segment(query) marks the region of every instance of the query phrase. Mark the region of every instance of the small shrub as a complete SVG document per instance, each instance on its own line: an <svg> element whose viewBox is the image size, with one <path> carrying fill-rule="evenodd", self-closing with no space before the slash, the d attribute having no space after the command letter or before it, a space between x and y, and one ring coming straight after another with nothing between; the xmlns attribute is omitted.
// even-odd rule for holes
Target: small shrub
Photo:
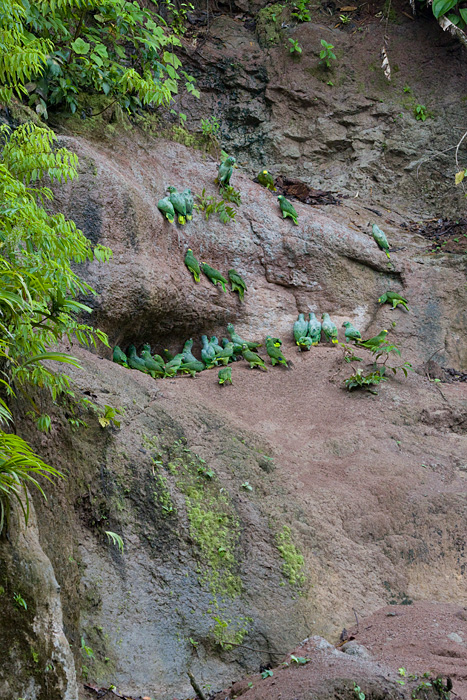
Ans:
<svg viewBox="0 0 467 700"><path fill-rule="evenodd" d="M337 60L336 56L332 50L334 46L323 39L321 39L321 44L323 48L320 52L319 56L320 58L320 63L326 66L327 70L331 68L331 60Z"/></svg>
<svg viewBox="0 0 467 700"><path fill-rule="evenodd" d="M427 119L428 115L425 105L417 104L414 108L414 115L416 120L423 121L423 122Z"/></svg>
<svg viewBox="0 0 467 700"><path fill-rule="evenodd" d="M299 56L302 52L302 48L298 42L298 41L291 38L287 39L291 44L290 48L289 46L289 51L291 55L295 57Z"/></svg>
<svg viewBox="0 0 467 700"><path fill-rule="evenodd" d="M298 0L293 3L294 10L292 11L291 16L296 19L300 22L307 22L311 21L311 17L306 0Z"/></svg>
<svg viewBox="0 0 467 700"><path fill-rule="evenodd" d="M216 137L220 130L220 123L214 115L212 115L205 119L201 119L201 124L202 132L204 136L212 136Z"/></svg>

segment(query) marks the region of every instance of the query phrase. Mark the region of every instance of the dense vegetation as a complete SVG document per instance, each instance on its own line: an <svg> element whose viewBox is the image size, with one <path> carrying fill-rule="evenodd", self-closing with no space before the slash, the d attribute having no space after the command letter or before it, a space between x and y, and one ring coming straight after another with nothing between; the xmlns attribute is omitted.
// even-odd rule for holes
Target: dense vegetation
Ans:
<svg viewBox="0 0 467 700"><path fill-rule="evenodd" d="M77 364L76 358L52 350L62 338L75 338L84 345L107 341L105 334L80 322L79 315L92 310L77 300L78 295L95 293L72 269L71 265L95 259L103 263L111 257L111 251L101 246L94 247L76 226L61 214L50 214L47 204L54 198L46 180L60 183L77 177L78 158L66 149L57 147L56 137L50 129L30 123L12 129L6 125L1 126L0 191L0 380L3 396L0 400L0 419L5 431L0 431L0 532L4 526L12 498L18 499L27 520L29 504L27 486L33 484L42 491L37 475L58 477L58 472L43 462L15 432L10 400L20 394L29 404L29 413L41 431L50 429L51 417L42 411L39 397L46 391L55 402L60 397L73 402L75 398L68 376L51 369L50 362ZM171 50L180 40L165 27L161 18L125 0L5 0L0 7L0 101L6 106L15 95L30 104L40 116L47 118L50 107L76 111L80 92L102 93L129 110L144 105L169 105L182 77L189 91L196 93L192 78L182 71L180 61Z"/></svg>

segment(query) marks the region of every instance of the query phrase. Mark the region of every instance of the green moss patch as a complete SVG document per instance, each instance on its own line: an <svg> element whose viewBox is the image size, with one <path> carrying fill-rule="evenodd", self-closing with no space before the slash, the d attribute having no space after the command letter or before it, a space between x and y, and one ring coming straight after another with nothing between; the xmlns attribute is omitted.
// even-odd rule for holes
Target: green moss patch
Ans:
<svg viewBox="0 0 467 700"><path fill-rule="evenodd" d="M283 560L282 569L283 574L287 579L291 586L301 587L305 582L305 575L303 571L304 565L304 559L297 548L292 541L291 536L291 531L288 526L284 526L281 532L276 535L276 541L277 547Z"/></svg>

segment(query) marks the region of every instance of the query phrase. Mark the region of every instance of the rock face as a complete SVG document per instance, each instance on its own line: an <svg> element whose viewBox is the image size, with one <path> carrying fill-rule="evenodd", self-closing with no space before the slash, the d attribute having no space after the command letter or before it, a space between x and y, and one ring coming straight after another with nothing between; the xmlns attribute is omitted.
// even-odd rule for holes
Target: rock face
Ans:
<svg viewBox="0 0 467 700"><path fill-rule="evenodd" d="M310 633L332 637L353 620L353 612L423 599L465 600L465 466L466 398L461 384L435 385L425 377L425 362L467 370L465 256L428 254L426 240L401 227L408 215L397 203L403 198L412 212L426 205L457 212L457 202L426 173L415 187L413 174L429 149L442 150L440 119L418 124L408 112L394 124L396 95L380 102L382 85L356 91L350 62L356 60L347 35L326 30L326 37L343 36L336 91L316 71L314 47L293 74L281 47L266 54L243 24L223 17L211 25L213 40L193 60L200 72L211 66L211 89L200 104L209 113L226 112L222 136L240 158L232 182L243 198L234 221L224 226L214 214L207 220L199 211L185 228L167 223L155 206L169 184L217 197L215 160L181 145L135 131L120 134L110 123L101 141L61 133L61 141L80 157L80 180L58 190L56 206L75 221L91 240L113 248L112 263L87 265L82 274L99 293L86 301L93 306L92 322L109 334L111 345L150 342L154 350L178 350L191 335L198 354L200 334L224 336L229 321L248 339L280 334L294 369L270 368L264 374L235 364L232 387L219 387L212 371L198 377L157 380L109 363L110 352L102 348L91 354L73 347L84 368L72 372L77 391L100 406L124 407L121 429L100 427L93 412L78 415L89 427L75 431L74 416L61 408L50 434L38 439L19 404L17 422L45 459L68 474L65 482L47 486L48 502L35 497L41 546L33 525L15 541L0 543L2 565L22 589L8 588L3 648L13 648L0 671L0 693L36 700L76 700L77 689L67 639L80 677L131 694L168 698L190 695L189 670L209 692L276 660ZM339 328L348 319L370 336L385 327L418 372L383 385L378 396L343 393L341 351L327 345L299 354L290 337L298 312L329 312ZM302 177L315 186L374 193L391 207L358 198L341 199L340 206L309 206L295 202L300 225L282 219L276 198L247 177L268 161L269 168ZM233 266L248 283L244 304L204 278L196 285L183 263L186 248L224 274ZM378 305L377 298L390 288L409 299L410 312ZM392 248L390 263L370 235L374 221L386 231ZM303 24L294 34L305 46L318 46L321 28ZM11 595L20 592L29 605L25 615L11 604ZM108 541L109 530L123 536L124 554ZM342 654L347 665L364 665L363 659ZM413 37L414 30L405 24L399 36ZM335 690L353 692L340 678ZM382 687L395 697L393 679ZM375 675L367 689L377 698ZM199 107L185 105L195 121Z"/></svg>
<svg viewBox="0 0 467 700"><path fill-rule="evenodd" d="M349 317L365 332L372 333L397 321L394 338L412 353L412 359L423 363L436 353L441 364L464 370L467 366L466 320L465 258L461 255L428 255L424 238L403 231L401 214L373 211L346 199L341 206L315 207L295 203L299 216L299 226L294 226L290 219L283 220L275 196L236 171L232 181L243 197L234 222L224 225L213 214L208 220L199 212L185 228L168 224L155 206L169 184L219 197L213 181L218 171L215 161L200 162L198 154L176 143L134 137L130 140L121 139L119 145L91 144L67 137L62 140L79 155L82 170L78 184L59 193L59 205L93 241L109 245L115 253L111 265L91 265L85 275L99 293L96 304L93 322L108 333L112 344L127 345L132 342L175 347L191 335L197 340L204 331L223 336L229 320L238 324L238 332L263 335L272 331L287 336L299 311L331 312L339 326ZM204 277L197 286L183 263L186 248L191 247L199 260L208 262L226 275L228 268L235 267L245 279L249 289L243 305L233 293L224 294ZM411 313L391 312L389 304L380 309L376 299L387 290L401 291L410 302ZM370 223L376 220L384 229L394 250L390 264L372 239Z"/></svg>
<svg viewBox="0 0 467 700"><path fill-rule="evenodd" d="M461 133L454 127L463 123L463 106L457 96L464 92L463 75L464 49L434 22L420 17L415 22L398 12L396 23L375 22L373 17L352 16L353 22L347 27L339 23L339 12L330 17L327 10L314 10L312 22L298 24L280 4L262 9L256 20L256 34L251 22L224 16L214 19L199 48L185 56L202 89L200 101L187 97L182 100L182 111L189 116L189 123L199 126L202 118L213 113L221 124L222 143L253 175L265 166L273 172L301 177L315 187L363 195L390 207L410 208L416 217L459 216L466 210L463 196L453 185L455 161L448 149L456 146ZM333 45L338 59L329 70L318 65L322 39ZM388 53L392 71L391 81L387 81L381 69L380 51L389 35L391 45ZM294 61L290 54L289 37L302 46L300 60ZM414 111L417 104L424 105L429 116L425 121L415 120ZM425 57L430 56L429 68Z"/></svg>
<svg viewBox="0 0 467 700"><path fill-rule="evenodd" d="M5 699L23 697L29 700L78 700L78 690L73 656L63 626L60 588L50 561L41 547L34 505L30 503L31 510L27 529L17 513L13 515L10 530L10 541L0 540L0 555L2 582L0 601L1 616L0 643L4 651L0 672L0 696Z"/></svg>

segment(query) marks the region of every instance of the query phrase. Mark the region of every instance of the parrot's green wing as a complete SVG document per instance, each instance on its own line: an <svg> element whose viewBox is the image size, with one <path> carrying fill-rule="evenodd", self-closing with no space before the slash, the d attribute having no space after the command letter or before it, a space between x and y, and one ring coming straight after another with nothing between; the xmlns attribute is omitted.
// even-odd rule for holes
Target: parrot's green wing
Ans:
<svg viewBox="0 0 467 700"><path fill-rule="evenodd" d="M193 275L195 281L197 284L200 280L201 271L199 264L193 253L189 247L185 256L184 262L185 264Z"/></svg>
<svg viewBox="0 0 467 700"><path fill-rule="evenodd" d="M231 283L231 288L233 292L238 291L239 297L241 301L243 300L245 291L247 291L247 286L242 278L234 269L230 269L228 272L229 279Z"/></svg>
<svg viewBox="0 0 467 700"><path fill-rule="evenodd" d="M279 195L278 200L279 200L280 208L283 214L283 218L289 217L293 219L294 224L298 225L298 215L295 209L289 200L286 199L283 195Z"/></svg>
<svg viewBox="0 0 467 700"><path fill-rule="evenodd" d="M220 284L224 292L226 292L226 288L227 280L223 277L219 271L213 268L206 263L202 263L202 270L206 275L215 285Z"/></svg>
<svg viewBox="0 0 467 700"><path fill-rule="evenodd" d="M357 341L358 345L365 347L373 351L373 352L377 350L385 341L388 331L384 328L378 335L368 339L364 340Z"/></svg>
<svg viewBox="0 0 467 700"><path fill-rule="evenodd" d="M313 312L309 312L309 317L308 326L306 335L310 338L314 346L318 345L321 339L322 325Z"/></svg>
<svg viewBox="0 0 467 700"><path fill-rule="evenodd" d="M119 346L115 346L113 350L113 362L117 363L128 368L127 357L123 351L121 350Z"/></svg>
<svg viewBox="0 0 467 700"><path fill-rule="evenodd" d="M322 329L327 339L327 340L332 340L330 341L334 344L338 343L338 330L336 325L332 321L327 313L323 313L322 318L323 318L322 323Z"/></svg>
<svg viewBox="0 0 467 700"><path fill-rule="evenodd" d="M374 239L377 243L380 248L385 252L389 260L390 257L389 252L389 244L385 234L375 223L372 227L372 232Z"/></svg>
<svg viewBox="0 0 467 700"><path fill-rule="evenodd" d="M169 199L178 215L178 222L182 225L186 223L186 206L185 199L183 194L177 192L174 187L169 187L168 189L170 193L169 195Z"/></svg>
<svg viewBox="0 0 467 700"><path fill-rule="evenodd" d="M158 201L158 208L166 217L170 223L173 223L175 217L175 213L174 208L168 196Z"/></svg>
<svg viewBox="0 0 467 700"><path fill-rule="evenodd" d="M297 345L300 338L307 335L308 325L307 321L306 321L303 313L298 315L298 320L294 323L293 332L295 341Z"/></svg>

